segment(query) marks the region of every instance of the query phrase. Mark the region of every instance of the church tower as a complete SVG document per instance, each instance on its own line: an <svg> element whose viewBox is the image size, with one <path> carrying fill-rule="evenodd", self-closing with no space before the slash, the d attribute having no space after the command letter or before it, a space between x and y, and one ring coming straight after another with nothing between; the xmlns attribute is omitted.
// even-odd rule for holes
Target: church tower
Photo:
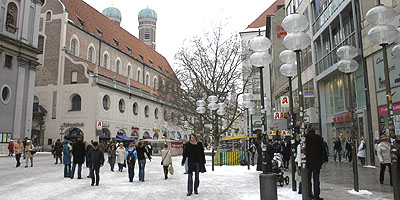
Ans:
<svg viewBox="0 0 400 200"><path fill-rule="evenodd" d="M147 8L142 10L141 10L138 15L138 19L139 25L138 30L139 28L139 39L150 47L155 50L156 46L155 37L156 39L156 30L157 14L154 10Z"/></svg>
<svg viewBox="0 0 400 200"><path fill-rule="evenodd" d="M116 24L120 26L121 20L122 20L121 13L117 8L113 7L109 7L105 9L102 12L103 15L107 17L111 20Z"/></svg>

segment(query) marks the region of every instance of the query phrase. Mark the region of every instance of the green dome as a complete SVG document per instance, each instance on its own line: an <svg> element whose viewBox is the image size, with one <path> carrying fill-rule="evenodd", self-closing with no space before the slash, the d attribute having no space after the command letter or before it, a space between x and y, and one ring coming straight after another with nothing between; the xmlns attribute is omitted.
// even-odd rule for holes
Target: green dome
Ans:
<svg viewBox="0 0 400 200"><path fill-rule="evenodd" d="M138 18L139 20L143 18L152 18L156 20L157 20L157 14L154 10L147 8L142 10L141 10L138 15Z"/></svg>
<svg viewBox="0 0 400 200"><path fill-rule="evenodd" d="M103 15L110 18L116 18L121 20L122 19L121 14L121 13L117 8L113 7L109 7L105 9L102 12Z"/></svg>

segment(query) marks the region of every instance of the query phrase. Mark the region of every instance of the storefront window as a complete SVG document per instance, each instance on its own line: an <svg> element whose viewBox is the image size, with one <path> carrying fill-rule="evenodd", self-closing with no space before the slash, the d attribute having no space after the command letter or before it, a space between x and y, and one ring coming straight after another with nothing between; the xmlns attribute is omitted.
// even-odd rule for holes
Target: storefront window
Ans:
<svg viewBox="0 0 400 200"><path fill-rule="evenodd" d="M334 95L335 107L335 111L336 113L344 111L344 103L343 86L343 82L341 74L339 74L335 76L333 84L334 85L334 89L333 91Z"/></svg>
<svg viewBox="0 0 400 200"><path fill-rule="evenodd" d="M328 80L325 84L325 92L326 98L325 105L327 114L329 115L334 113L334 101L333 88L333 84L331 80Z"/></svg>

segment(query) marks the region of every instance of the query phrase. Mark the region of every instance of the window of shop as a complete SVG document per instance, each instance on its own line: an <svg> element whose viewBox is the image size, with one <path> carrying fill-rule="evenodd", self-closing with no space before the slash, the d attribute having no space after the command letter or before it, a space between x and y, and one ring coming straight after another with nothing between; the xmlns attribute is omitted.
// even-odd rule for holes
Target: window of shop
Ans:
<svg viewBox="0 0 400 200"><path fill-rule="evenodd" d="M120 99L119 104L119 111L122 113L124 113L125 109L125 101L122 99Z"/></svg>
<svg viewBox="0 0 400 200"><path fill-rule="evenodd" d="M103 100L103 107L105 111L106 109L106 111L110 109L110 97L108 95L104 95Z"/></svg>
<svg viewBox="0 0 400 200"><path fill-rule="evenodd" d="M146 105L144 109L144 111L145 117L149 117L149 106Z"/></svg>

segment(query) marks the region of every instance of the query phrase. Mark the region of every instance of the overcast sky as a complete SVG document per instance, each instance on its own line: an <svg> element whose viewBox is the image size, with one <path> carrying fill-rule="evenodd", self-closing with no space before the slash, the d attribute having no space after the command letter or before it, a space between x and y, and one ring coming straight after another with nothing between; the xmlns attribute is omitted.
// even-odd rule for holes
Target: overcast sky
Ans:
<svg viewBox="0 0 400 200"><path fill-rule="evenodd" d="M195 36L201 36L203 32L212 27L211 23L228 23L228 32L241 32L276 0L247 0L243 1L231 0L139 0L83 0L100 12L107 7L113 6L117 8L121 11L122 19L121 26L130 33L138 38L138 13L143 9L148 7L156 11L157 15L156 50L165 57L166 57L171 66L175 69L174 63L174 54L182 47L184 39L189 40Z"/></svg>

